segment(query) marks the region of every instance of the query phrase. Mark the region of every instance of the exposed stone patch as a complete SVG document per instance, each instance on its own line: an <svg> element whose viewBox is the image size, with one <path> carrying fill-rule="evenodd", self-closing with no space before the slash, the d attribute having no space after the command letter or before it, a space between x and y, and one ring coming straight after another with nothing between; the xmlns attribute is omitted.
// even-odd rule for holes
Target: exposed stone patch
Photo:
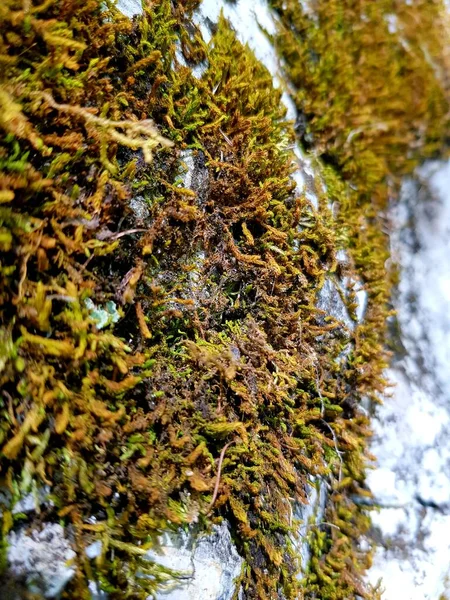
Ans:
<svg viewBox="0 0 450 600"><path fill-rule="evenodd" d="M24 583L31 592L41 594L46 598L57 598L65 586L75 573L75 569L70 565L76 555L69 542L65 537L63 528L58 524L46 523L41 530L35 529L28 531L24 528L17 532L13 531L8 536L8 550L7 557L9 566L7 576Z"/></svg>
<svg viewBox="0 0 450 600"><path fill-rule="evenodd" d="M391 212L393 228L391 238L392 252L402 269L401 279L393 299L397 314L392 343L396 351L392 367L387 374L394 387L390 398L378 410L374 425L375 434L372 449L378 460L377 468L369 473L368 481L381 510L373 514L373 538L379 545L369 577L374 583L382 576L385 600L394 600L399 597L409 600L436 600L449 592L448 575L448 562L450 531L450 448L449 443L450 425L448 384L449 284L450 279L448 265L450 199L448 195L450 164L431 163L403 184L401 203Z"/></svg>
<svg viewBox="0 0 450 600"><path fill-rule="evenodd" d="M338 281L328 277L319 293L317 305L327 316L331 316L345 325L348 329L353 330L355 326L354 322L350 317L345 303L343 298L345 293Z"/></svg>
<svg viewBox="0 0 450 600"><path fill-rule="evenodd" d="M206 163L206 158L202 151L195 152L191 150L185 150L180 153L180 157L182 174L182 186L195 192L196 192L199 204L201 205L206 198L209 186L209 172Z"/></svg>
<svg viewBox="0 0 450 600"><path fill-rule="evenodd" d="M299 574L299 578L303 577L303 573L307 569L311 556L311 550L307 538L310 527L320 526L324 516L327 498L327 481L318 477L315 483L313 480L308 495L308 503L304 505L296 504L293 510L293 517L302 521L302 525L300 525L298 533L298 539L296 543L301 559L302 572Z"/></svg>
<svg viewBox="0 0 450 600"><path fill-rule="evenodd" d="M148 553L147 558L169 569L183 573L182 577L167 589L157 593L156 600L227 600L231 600L236 588L236 580L240 574L243 560L238 554L231 538L228 526L225 522L219 526L214 526L211 534L203 535L196 539L188 533L166 534L161 540L161 544L158 552L153 550Z"/></svg>
<svg viewBox="0 0 450 600"><path fill-rule="evenodd" d="M149 218L150 214L147 204L144 197L140 196L134 196L130 201L129 206L133 213L136 220L142 222Z"/></svg>

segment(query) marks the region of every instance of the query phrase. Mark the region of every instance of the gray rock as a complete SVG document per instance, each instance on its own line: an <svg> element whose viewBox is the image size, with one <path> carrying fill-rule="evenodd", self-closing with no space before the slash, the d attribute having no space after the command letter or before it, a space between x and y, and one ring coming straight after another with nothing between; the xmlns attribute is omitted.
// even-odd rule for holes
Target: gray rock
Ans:
<svg viewBox="0 0 450 600"><path fill-rule="evenodd" d="M298 530L298 538L293 541L295 547L301 558L301 571L298 576L301 579L308 566L311 556L310 546L307 542L307 535L311 527L320 526L324 516L327 498L327 481L321 478L317 478L312 484L307 495L308 503L304 505L296 503L293 508L293 518L303 521Z"/></svg>
<svg viewBox="0 0 450 600"><path fill-rule="evenodd" d="M195 152L191 150L185 150L180 153L182 177L182 187L189 189L196 192L199 202L202 203L206 198L209 187L209 172L205 163L206 159L203 153L199 151Z"/></svg>
<svg viewBox="0 0 450 600"><path fill-rule="evenodd" d="M317 304L318 308L324 311L327 316L331 316L345 325L348 329L353 330L355 325L348 312L343 297L345 297L345 291L338 282L330 277L328 277L319 292Z"/></svg>
<svg viewBox="0 0 450 600"><path fill-rule="evenodd" d="M28 514L34 512L39 512L42 506L52 506L53 504L48 498L50 491L49 486L44 486L26 494L25 494L15 501L10 492L10 491L5 488L0 488L0 506L6 507L14 515L21 513ZM0 516L2 516L3 512L0 508Z"/></svg>
<svg viewBox="0 0 450 600"><path fill-rule="evenodd" d="M149 218L150 212L146 201L143 196L136 196L130 200L129 206L133 213L136 220L139 221L144 221Z"/></svg>
<svg viewBox="0 0 450 600"><path fill-rule="evenodd" d="M127 17L131 18L135 15L142 14L142 0L118 0L117 5L118 10L122 12Z"/></svg>
<svg viewBox="0 0 450 600"><path fill-rule="evenodd" d="M384 375L393 384L385 403L376 407L376 418L372 420L373 436L370 450L377 458L377 467L368 472L368 484L380 509L372 514L372 541L377 545L368 579L375 586L382 577L383 599L392 600L400 597L413 600L449 598L450 590L448 555L450 551L450 372L448 367L450 359L450 161L425 163L414 175L403 182L400 199L392 205L389 212L391 255L400 268L400 278L392 296L396 319L393 335L395 352L391 367Z"/></svg>
<svg viewBox="0 0 450 600"><path fill-rule="evenodd" d="M76 572L71 563L76 555L69 542L64 536L64 529L60 524L46 523L41 530L33 529L29 532L24 528L17 532L11 532L8 536L8 549L7 553L8 567L7 576L24 583L31 592L41 594L46 598L56 598Z"/></svg>

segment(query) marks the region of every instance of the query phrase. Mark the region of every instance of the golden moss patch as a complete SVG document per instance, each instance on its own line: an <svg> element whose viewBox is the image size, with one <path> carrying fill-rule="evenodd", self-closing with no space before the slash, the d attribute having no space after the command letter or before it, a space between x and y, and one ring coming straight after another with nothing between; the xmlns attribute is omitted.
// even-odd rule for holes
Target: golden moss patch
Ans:
<svg viewBox="0 0 450 600"><path fill-rule="evenodd" d="M143 598L176 575L143 559L162 531L197 524L202 528L222 516L229 520L236 545L246 562L241 584L248 599L296 598L347 599L368 595L360 576L369 559L356 545L370 523L367 514L351 500L364 492L365 444L369 421L357 408L363 395L375 399L382 390L386 354L383 344L389 287L385 269L386 243L378 217L387 200L391 176L402 174L442 145L447 104L439 69L442 47L430 45L428 58L409 63L378 17L382 2L367 4L368 23L354 7L335 3L328 14L318 2L318 20L305 16L296 2L276 4L281 31L274 41L295 89L296 104L306 119L305 140L330 166L317 166L317 210L293 184L295 134L268 73L222 18L208 46L188 16L198 2L152 2L142 16L130 20L99 0L47 1L40 5L9 0L0 9L0 129L0 237L2 281L0 285L0 428L2 485L16 498L45 484L50 486L54 507L42 508L42 519L62 519L74 537L78 553L77 574L66 597L88 598L87 580L95 577L112 598ZM298 577L300 566L291 535L297 530L287 498L304 503L311 474L327 477L332 487L325 523L308 531L313 555L305 580ZM318 307L318 296L327 277L350 279L346 302L356 328L352 332ZM370 294L365 323L356 327L354 282L358 273ZM382 46L401 62L387 61L384 76L363 58ZM102 555L91 562L82 551L94 539L102 540ZM188 186L186 172L191 161L202 174L202 183ZM412 109L401 86L418 87L420 91ZM3 537L15 523L10 512L3 512ZM207 70L199 80L190 68L203 62ZM336 260L338 249L349 252L347 267ZM399 15L409 24L406 7Z"/></svg>

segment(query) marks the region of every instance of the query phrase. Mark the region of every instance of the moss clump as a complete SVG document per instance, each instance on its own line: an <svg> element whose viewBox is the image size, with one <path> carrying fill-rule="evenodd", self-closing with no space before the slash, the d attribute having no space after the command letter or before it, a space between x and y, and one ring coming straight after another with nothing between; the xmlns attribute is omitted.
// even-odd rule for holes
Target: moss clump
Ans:
<svg viewBox="0 0 450 600"><path fill-rule="evenodd" d="M279 30L273 41L284 60L286 74L295 86L294 98L300 112L306 119L306 127L300 132L305 142L326 160L337 166L342 176L353 181L361 191L371 191L386 184L387 176L397 177L412 170L418 161L441 150L448 134L448 18L442 0L419 0L413 3L397 0L359 1L316 1L310 14L295 0L285 2L271 0L271 4L279 18Z"/></svg>
<svg viewBox="0 0 450 600"><path fill-rule="evenodd" d="M298 89L297 104L306 114L319 151L334 157L336 168L318 166L317 209L293 184L295 134L268 73L222 18L208 46L189 17L197 2L156 1L132 21L98 0L48 1L40 5L9 0L0 9L3 28L0 40L0 131L0 236L2 281L0 291L1 478L15 498L43 484L50 485L54 507L44 508L41 518L63 520L73 534L78 552L77 574L66 597L89 598L87 580L95 578L111 598L145 598L176 575L146 561L144 556L161 532L197 523L202 528L223 515L230 521L237 546L247 563L241 581L247 598L348 598L368 595L359 578L369 559L356 545L369 523L367 514L350 499L363 492L367 419L356 408L363 394L375 398L384 386L382 375L386 356L382 345L389 287L384 268L387 247L376 217L386 189L385 176L367 160L362 173L338 152L347 131L328 121L325 135L304 104L319 95L313 78L297 77L288 52L301 52L300 34L274 40ZM304 503L310 475L328 476L333 485L326 525L312 530L313 558L305 581L297 577L301 565L291 539L295 529L287 497ZM371 298L365 323L351 332L318 307L318 296L327 277L348 276L347 308L354 318L356 274L363 277ZM309 27L311 53L318 52L313 23L292 3L280 14L280 27ZM201 186L187 185L185 170L191 161L203 172ZM102 540L102 555L88 562L83 550L94 539ZM345 248L351 255L344 274L335 254ZM204 62L206 69L200 80L193 76L191 68ZM4 511L3 537L14 524L10 514ZM439 145L434 127L429 151ZM333 201L342 207L336 217L330 208ZM355 146L353 161L363 159ZM435 118L441 117L439 95Z"/></svg>
<svg viewBox="0 0 450 600"><path fill-rule="evenodd" d="M325 177L328 198L337 208L336 226L337 236L349 254L354 271L361 278L368 293L368 305L364 321L356 329L354 350L349 360L351 372L351 403L365 397L377 402L386 384L382 375L388 359L385 340L391 286L395 279L395 270L389 271L387 267L389 256L384 208L397 197L401 177L411 172L421 161L445 152L449 128L449 96L448 18L444 5L438 0L411 2L393 1L319 1L306 5L293 0L286 2L271 0L270 4L277 16L278 30L272 40L283 62L283 66L299 116L296 129L305 146L326 164ZM348 475L335 490L326 512L326 521L339 526L338 530L313 530L313 557L305 583L308 597L333 598L353 598L355 594L365 596L358 576L348 578L348 564L361 557L357 541L367 524L352 500L355 494L367 494L362 483L364 432L355 435L361 445L359 450L346 454L344 459ZM338 429L337 435L346 438L345 429ZM418 23L428 23L427 29L417 27Z"/></svg>

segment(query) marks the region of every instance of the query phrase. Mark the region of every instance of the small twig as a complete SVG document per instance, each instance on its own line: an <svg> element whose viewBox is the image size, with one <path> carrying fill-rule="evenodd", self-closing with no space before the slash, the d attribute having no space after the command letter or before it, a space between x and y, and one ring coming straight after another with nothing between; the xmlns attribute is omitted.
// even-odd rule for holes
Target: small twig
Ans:
<svg viewBox="0 0 450 600"><path fill-rule="evenodd" d="M13 399L11 395L5 390L1 391L6 399L7 397L8 403L8 412L12 423L16 428L18 425L14 412L13 405Z"/></svg>
<svg viewBox="0 0 450 600"><path fill-rule="evenodd" d="M149 231L147 230L149 229L138 228L134 228L136 229L131 229L126 231L114 233L106 239L115 240L116 240L127 235L130 235L136 233L141 233Z"/></svg>
<svg viewBox="0 0 450 600"><path fill-rule="evenodd" d="M216 500L218 493L220 482L222 465L225 453L229 446L235 442L233 441L229 442L223 447L219 458L217 475L216 477L216 481L212 498L207 510L207 514L209 514Z"/></svg>
<svg viewBox="0 0 450 600"><path fill-rule="evenodd" d="M317 364L314 365L314 366L316 374L316 386L319 397L321 401L321 417L325 416L324 415L325 410L324 401L320 388L321 383L320 381L319 374L317 366Z"/></svg>
<svg viewBox="0 0 450 600"><path fill-rule="evenodd" d="M233 147L233 143L231 139L219 128L219 131L229 146Z"/></svg>
<svg viewBox="0 0 450 600"><path fill-rule="evenodd" d="M292 503L294 500L295 499L291 498L287 497L289 498L282 498L282 502L283 501L288 505L289 509L289 526L292 527L293 519L293 512Z"/></svg>
<svg viewBox="0 0 450 600"><path fill-rule="evenodd" d="M80 273L84 273L83 272L87 267L92 260L94 258L95 254L91 254L88 259L84 262L82 266L81 265Z"/></svg>
<svg viewBox="0 0 450 600"><path fill-rule="evenodd" d="M72 303L77 301L77 298L72 297L67 295L59 294L52 294L46 297L47 300L59 300L65 302Z"/></svg>

